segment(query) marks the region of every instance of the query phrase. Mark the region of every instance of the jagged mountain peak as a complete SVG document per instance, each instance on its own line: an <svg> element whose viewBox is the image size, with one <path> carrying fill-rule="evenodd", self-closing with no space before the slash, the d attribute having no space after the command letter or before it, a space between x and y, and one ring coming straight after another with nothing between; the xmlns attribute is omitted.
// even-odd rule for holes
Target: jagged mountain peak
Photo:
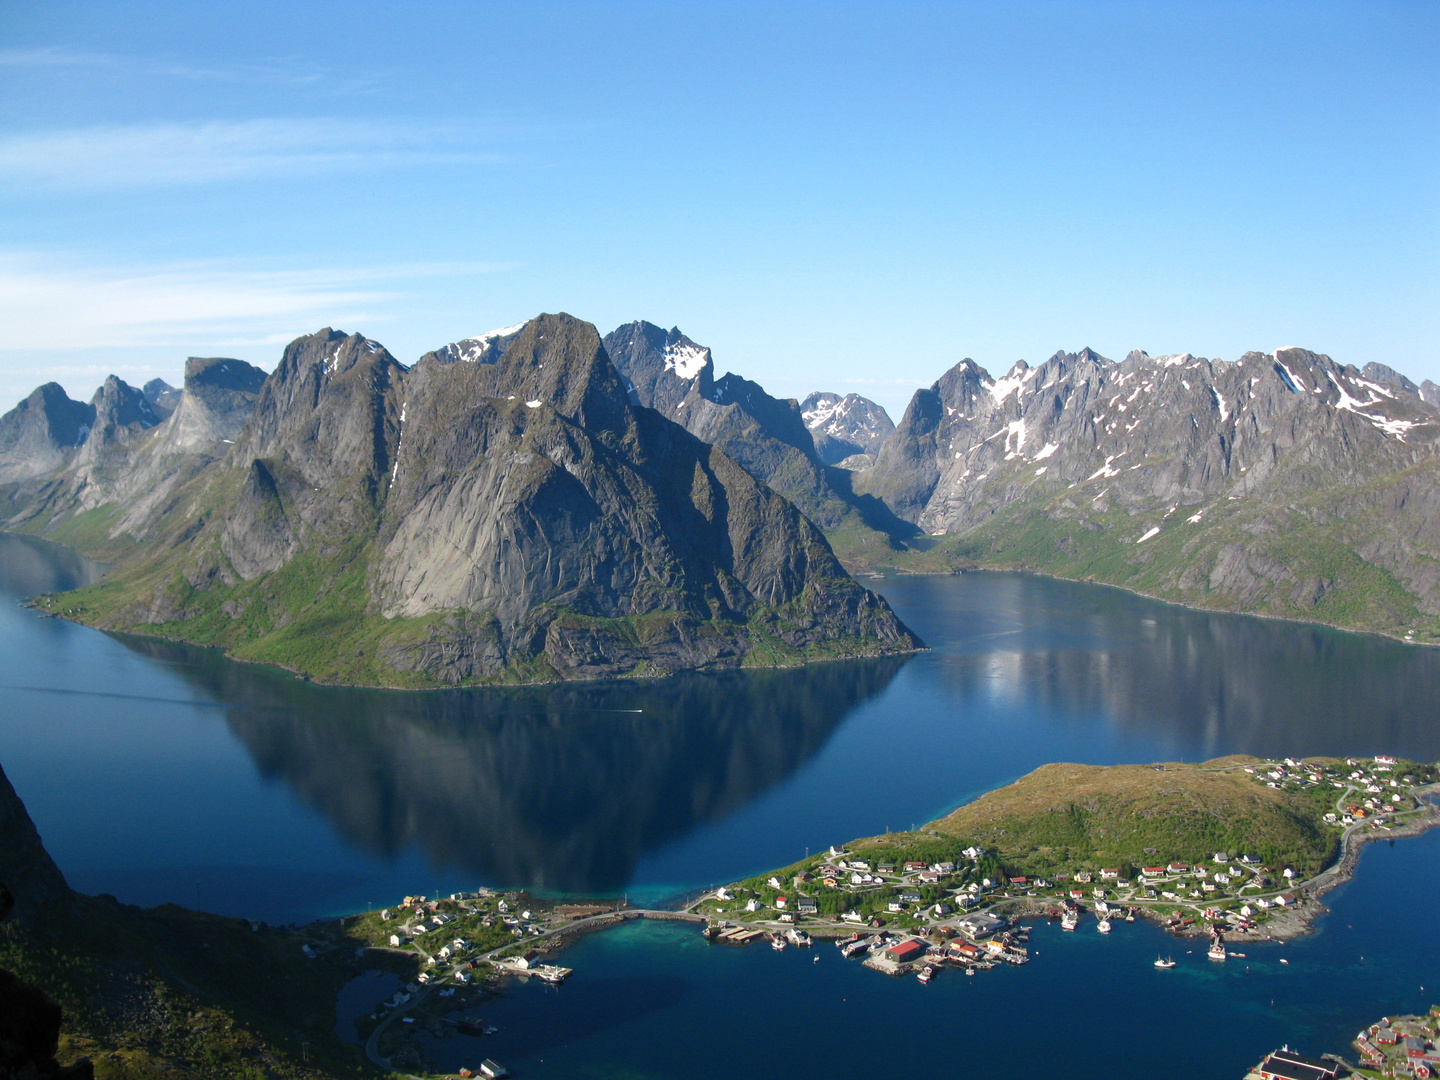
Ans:
<svg viewBox="0 0 1440 1080"><path fill-rule="evenodd" d="M42 476L63 466L88 437L94 423L95 411L93 405L72 400L58 383L50 382L38 387L0 419L0 483L19 482Z"/></svg>
<svg viewBox="0 0 1440 1080"><path fill-rule="evenodd" d="M138 424L141 428L153 427L161 420L151 402L141 389L131 386L112 373L96 391L90 402L96 413L96 426L108 424L123 428Z"/></svg>
<svg viewBox="0 0 1440 1080"><path fill-rule="evenodd" d="M850 393L843 396L828 392L813 392L800 404L801 416L814 441L816 454L823 463L851 469L868 466L885 438L894 430L894 424L882 406L858 394Z"/></svg>
<svg viewBox="0 0 1440 1080"><path fill-rule="evenodd" d="M677 326L668 330L644 320L636 320L617 328L604 338L604 347L611 361L624 377L631 401L671 416L695 386L705 399L713 398L714 367L710 349L691 340Z"/></svg>
<svg viewBox="0 0 1440 1080"><path fill-rule="evenodd" d="M182 394L182 389L169 385L164 379L156 378L150 380L143 385L141 391L154 408L157 415L163 418L171 414L178 405Z"/></svg>
<svg viewBox="0 0 1440 1080"><path fill-rule="evenodd" d="M431 359L442 364L461 362L476 363L493 363L502 354L509 343L527 324L523 322L490 331L452 343L426 354L422 359Z"/></svg>
<svg viewBox="0 0 1440 1080"><path fill-rule="evenodd" d="M898 513L932 533L960 531L993 514L996 507L1046 491L1091 485L1109 500L1163 498L1177 506L1222 497L1237 483L1248 493L1270 477L1286 474L1305 483L1364 473L1378 460L1397 467L1440 439L1440 414L1409 392L1308 350L1288 346L1269 353L1249 352L1232 364L1184 354L1154 357L1135 349L1118 365L1091 352L1057 355L1036 369L1020 364L995 381L964 361L927 391L918 391L901 425L856 488L880 496Z"/></svg>

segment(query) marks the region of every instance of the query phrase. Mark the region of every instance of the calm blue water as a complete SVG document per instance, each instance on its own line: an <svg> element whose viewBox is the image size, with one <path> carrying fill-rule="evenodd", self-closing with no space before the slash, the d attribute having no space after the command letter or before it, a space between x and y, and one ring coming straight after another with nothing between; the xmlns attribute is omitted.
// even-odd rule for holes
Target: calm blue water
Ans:
<svg viewBox="0 0 1440 1080"><path fill-rule="evenodd" d="M1046 761L1117 762L1205 759L1223 754L1397 753L1430 761L1440 757L1440 651L1293 624L1188 611L1112 590L1011 574L895 579L877 583L934 650L909 658L813 665L799 670L693 675L655 682L413 693L318 687L271 669L228 662L213 650L107 635L37 615L11 601L0 606L0 761L74 886L146 905L168 901L281 922L381 904L409 892L445 892L488 884L656 901L792 861L808 849L925 821ZM62 549L0 533L0 593L15 598L88 580L97 569Z"/></svg>
<svg viewBox="0 0 1440 1080"><path fill-rule="evenodd" d="M169 900L279 922L390 902L400 895L490 884L658 900L788 862L825 844L925 821L1046 761L1119 762L1204 759L1225 754L1375 754L1440 760L1440 652L1307 626L1187 611L1111 590L1008 574L876 582L933 651L907 658L631 683L419 694L316 687L272 670L230 663L211 650L105 635L0 604L0 760L72 885L145 905ZM846 1069L928 1070L939 1076L1058 1072L1077 1077L1139 1075L1159 1059L1175 1077L1232 1077L1284 1040L1306 1051L1342 1050L1364 1021L1440 1001L1440 941L1440 833L1366 850L1358 879L1330 897L1336 911L1313 937L1217 967L1188 956L1174 972L1155 972L1150 961L1176 946L1145 925L1124 926L1109 938L1037 928L1032 965L969 978L947 971L928 988L847 965L827 946L818 965L798 950L710 948L683 928L644 925L590 937L566 954L579 973L566 987L522 986L484 1011L503 1031L491 1041L443 1040L437 1054L487 1053L530 1075L653 1077L809 1074L823 1055L841 1053ZM0 533L0 592L11 599L92 579L98 569L60 549Z"/></svg>

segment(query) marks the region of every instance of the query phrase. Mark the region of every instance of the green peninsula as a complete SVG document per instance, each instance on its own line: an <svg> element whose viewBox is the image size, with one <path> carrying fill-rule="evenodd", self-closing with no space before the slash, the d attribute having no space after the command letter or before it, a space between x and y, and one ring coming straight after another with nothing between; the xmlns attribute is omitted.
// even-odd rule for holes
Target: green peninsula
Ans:
<svg viewBox="0 0 1440 1080"><path fill-rule="evenodd" d="M1403 834L1435 824L1437 812L1419 796L1440 777L1440 767L1390 758L1275 760L1233 756L1202 763L1096 766L1065 763L1047 764L1007 786L991 792L916 830L868 837L722 889L696 904L698 912L742 919L789 918L784 920L881 924L907 928L945 924L970 909L1002 904L1009 910L1050 903L1046 898L1103 899L1162 916L1193 918L1230 912L1258 925L1288 910L1298 896L1317 896L1349 873L1348 854L1368 837Z"/></svg>

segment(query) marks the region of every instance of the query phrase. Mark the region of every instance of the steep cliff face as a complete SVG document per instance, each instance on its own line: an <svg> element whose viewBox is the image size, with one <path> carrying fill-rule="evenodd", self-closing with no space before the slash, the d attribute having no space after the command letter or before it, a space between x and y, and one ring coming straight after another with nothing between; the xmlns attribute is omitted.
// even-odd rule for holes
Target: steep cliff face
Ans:
<svg viewBox="0 0 1440 1080"><path fill-rule="evenodd" d="M855 497L848 472L828 467L817 454L815 442L795 399L776 399L756 383L731 373L716 379L710 350L693 342L677 329L666 331L648 322L638 321L620 327L605 337L605 349L625 379L632 403L655 409L707 443L717 446L745 470L793 503L814 523L834 536L845 538L847 548L883 557L892 555L909 529L877 501Z"/></svg>
<svg viewBox="0 0 1440 1080"><path fill-rule="evenodd" d="M1328 619L1385 630L1415 629L1440 610L1436 581L1436 454L1440 444L1440 412L1421 398L1417 387L1388 369L1364 373L1303 349L1283 349L1229 363L1184 355L1154 358L1135 351L1118 365L1088 351L1058 354L1034 369L1022 362L998 380L967 359L915 396L900 425L855 484L931 534L952 536L940 549L964 563L1020 565L1120 582L1190 602Z"/></svg>
<svg viewBox="0 0 1440 1080"><path fill-rule="evenodd" d="M89 435L95 419L95 406L69 399L62 387L52 382L39 387L13 409L0 418L0 484L21 482L46 476L65 466Z"/></svg>
<svg viewBox="0 0 1440 1080"><path fill-rule="evenodd" d="M261 390L249 422L225 460L227 469L243 478L239 497L221 507L220 550L241 579L249 581L283 566L304 547L326 554L371 531L388 488L401 422L399 387L406 369L381 346L359 334L348 335L328 328L292 342Z"/></svg>
<svg viewBox="0 0 1440 1080"><path fill-rule="evenodd" d="M845 575L820 532L793 507L723 454L652 411L634 407L594 328L567 315L546 315L507 335L504 350L437 350L408 370L372 340L328 330L294 341L261 390L248 423L223 463L196 477L178 500L165 537L91 593L106 626L164 625L168 634L235 647L240 655L290 664L323 677L410 683L581 678L909 650L918 644L883 603Z"/></svg>

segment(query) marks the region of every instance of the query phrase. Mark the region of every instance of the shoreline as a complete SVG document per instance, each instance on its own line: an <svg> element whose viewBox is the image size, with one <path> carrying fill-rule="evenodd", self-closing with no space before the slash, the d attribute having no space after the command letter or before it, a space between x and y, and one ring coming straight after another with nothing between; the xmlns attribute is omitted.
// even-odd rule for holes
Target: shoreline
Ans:
<svg viewBox="0 0 1440 1080"><path fill-rule="evenodd" d="M102 633L168 642L189 647L215 650L228 662L267 668L287 673L299 681L326 688L372 690L392 692L421 693L454 691L499 690L621 682L660 682L680 675L759 670L787 671L822 664L904 657L932 651L930 646L845 656L816 657L793 664L739 664L732 666L680 669L660 674L621 674L581 679L556 678L524 682L495 682L424 686L401 686L378 683L327 681L314 677L299 669L273 661L251 660L236 657L228 646L196 642L159 633L101 627L64 614L48 611L36 603L36 596L19 600L20 606L35 612L39 617L55 619Z"/></svg>
<svg viewBox="0 0 1440 1080"><path fill-rule="evenodd" d="M1156 595L1129 586L1088 577L1072 577L1021 567L981 566L950 570L920 571L896 566L884 567L892 573L880 573L878 567L851 568L842 562L842 566L862 585L861 578L884 580L889 577L950 577L973 573L996 574L1015 574L1089 586L1115 589L1149 601L1200 613L1241 616L1302 626L1317 626L1343 633L1377 637L1404 645L1440 648L1440 639L1425 641L1407 638L1388 631L1357 628L1324 621L1221 607L1208 607Z"/></svg>

